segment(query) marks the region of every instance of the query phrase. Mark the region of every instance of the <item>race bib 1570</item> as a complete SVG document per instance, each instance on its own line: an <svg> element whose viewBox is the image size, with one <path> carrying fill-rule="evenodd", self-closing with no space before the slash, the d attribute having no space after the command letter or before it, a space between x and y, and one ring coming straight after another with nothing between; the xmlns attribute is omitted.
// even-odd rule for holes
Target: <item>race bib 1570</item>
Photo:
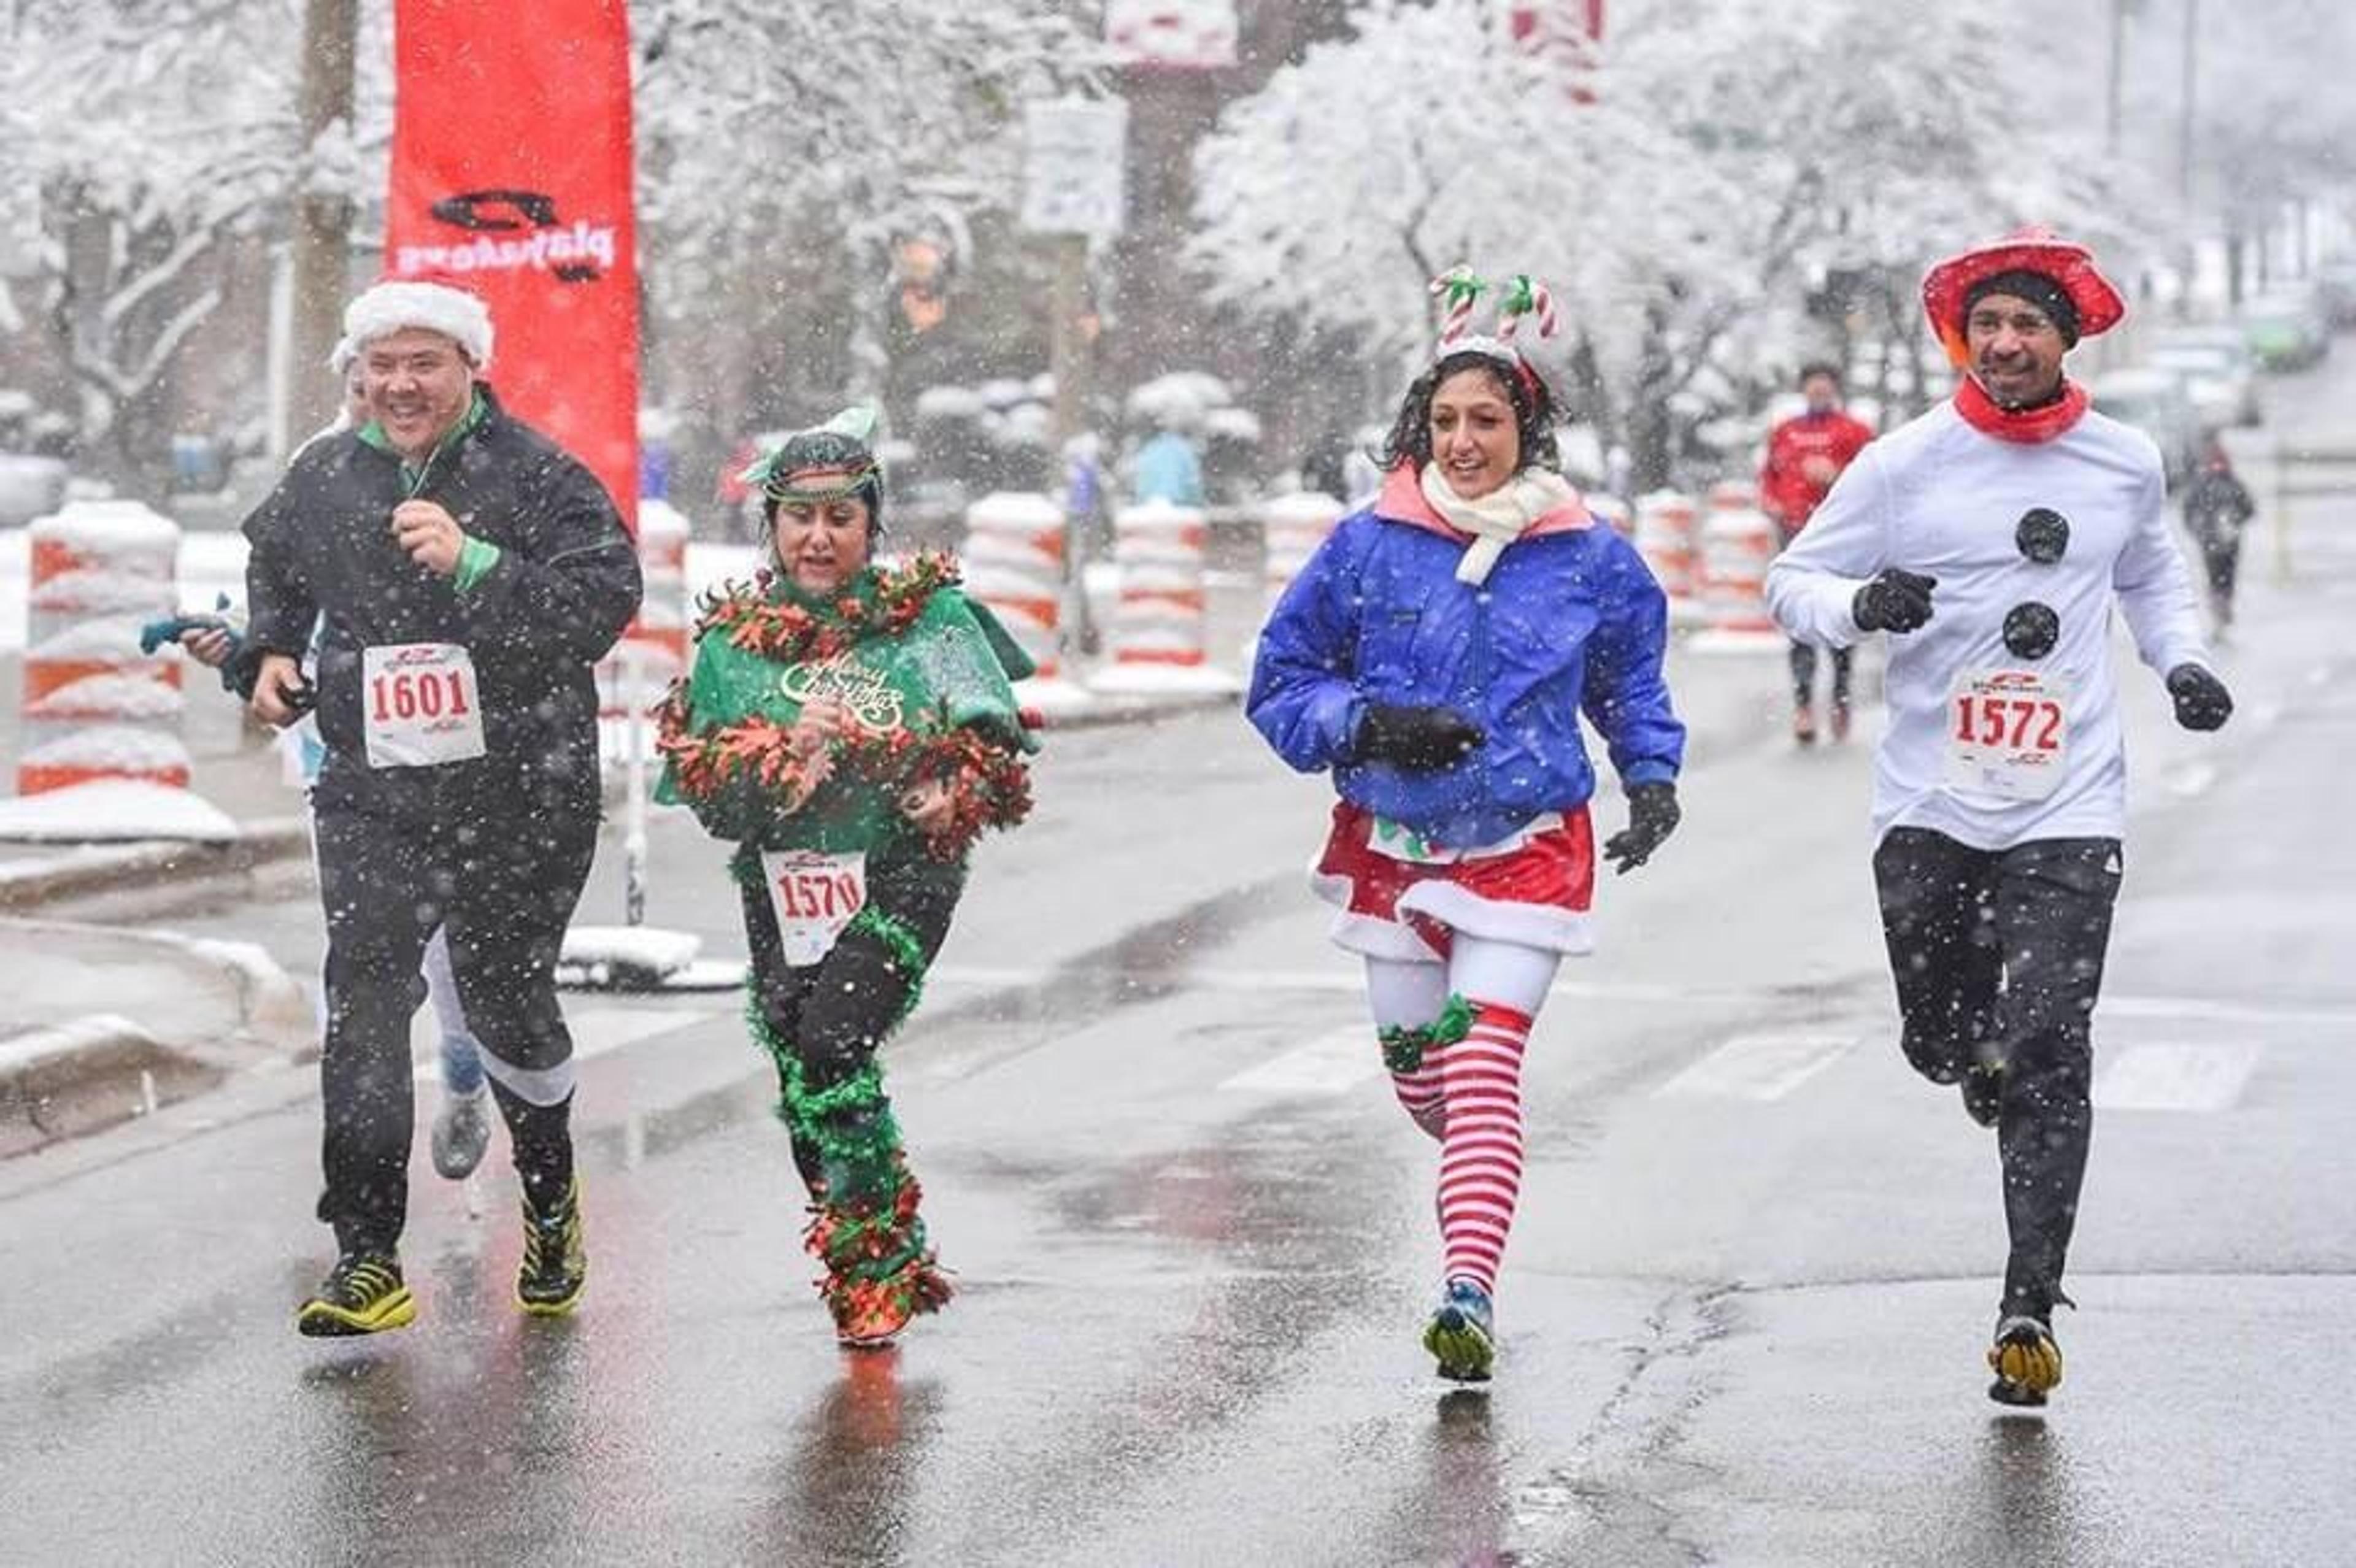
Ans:
<svg viewBox="0 0 2356 1568"><path fill-rule="evenodd" d="M762 857L769 898L782 940L785 961L789 967L805 967L822 961L854 916L865 906L867 895L863 852L828 853L809 850L766 851Z"/></svg>

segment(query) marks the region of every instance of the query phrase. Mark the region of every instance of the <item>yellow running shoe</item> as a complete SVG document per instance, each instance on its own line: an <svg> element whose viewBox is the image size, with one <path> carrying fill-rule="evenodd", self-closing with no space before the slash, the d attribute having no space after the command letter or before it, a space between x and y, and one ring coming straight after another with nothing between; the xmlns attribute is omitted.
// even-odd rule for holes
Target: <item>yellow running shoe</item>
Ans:
<svg viewBox="0 0 2356 1568"><path fill-rule="evenodd" d="M536 1212L528 1194L524 1201L525 1243L516 1285L517 1301L526 1313L536 1316L564 1316L574 1310L585 1288L587 1264L577 1175L560 1202L548 1213Z"/></svg>
<svg viewBox="0 0 2356 1568"><path fill-rule="evenodd" d="M1996 1377L1987 1392L1997 1403L2025 1407L2044 1406L2049 1392L2062 1382L2063 1372L2062 1356L2047 1322L2029 1315L2017 1315L2001 1319L1987 1360Z"/></svg>
<svg viewBox="0 0 2356 1568"><path fill-rule="evenodd" d="M296 1328L307 1337L341 1337L370 1334L404 1327L415 1320L415 1298L403 1282L398 1259L391 1253L358 1252L342 1254L316 1292L298 1308Z"/></svg>

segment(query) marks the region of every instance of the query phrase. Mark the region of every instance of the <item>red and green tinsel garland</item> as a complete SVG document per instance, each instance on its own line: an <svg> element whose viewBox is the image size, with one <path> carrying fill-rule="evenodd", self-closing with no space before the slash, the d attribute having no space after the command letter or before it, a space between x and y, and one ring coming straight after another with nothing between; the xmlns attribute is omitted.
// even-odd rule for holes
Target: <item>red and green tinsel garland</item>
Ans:
<svg viewBox="0 0 2356 1568"><path fill-rule="evenodd" d="M846 1341L868 1344L888 1339L916 1314L936 1311L952 1296L951 1282L930 1248L920 1212L921 1188L906 1166L899 1128L883 1090L881 1063L872 1058L850 1076L824 1089L810 1088L802 1061L769 1025L757 999L748 999L746 1014L752 1034L769 1052L780 1073L779 1115L795 1137L817 1155L821 1174L814 1187L804 1245L825 1271L817 1286Z"/></svg>
<svg viewBox="0 0 2356 1568"><path fill-rule="evenodd" d="M658 709L658 752L672 767L677 789L691 800L708 800L742 783L789 798L802 795L812 779L847 779L894 796L920 784L939 780L948 786L952 804L949 822L925 838L929 852L944 861L960 859L985 830L1015 827L1028 816L1032 804L1028 770L1020 758L964 726L929 734L899 728L880 735L862 734L831 742L826 752L809 758L795 753L790 726L760 717L696 733L683 680L675 684Z"/></svg>
<svg viewBox="0 0 2356 1568"><path fill-rule="evenodd" d="M903 634L921 617L933 594L961 581L956 562L946 554L926 551L901 568L874 568L870 594L845 593L827 604L809 607L776 594L776 573L765 568L750 583L734 582L706 593L694 632L698 637L719 630L734 646L786 664L829 659L867 637Z"/></svg>

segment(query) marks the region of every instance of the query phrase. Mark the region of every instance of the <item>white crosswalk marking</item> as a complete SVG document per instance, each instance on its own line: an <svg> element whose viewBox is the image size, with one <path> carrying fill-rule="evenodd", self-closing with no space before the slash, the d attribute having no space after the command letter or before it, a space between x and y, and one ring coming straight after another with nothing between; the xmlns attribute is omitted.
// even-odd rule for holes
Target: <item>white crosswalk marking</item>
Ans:
<svg viewBox="0 0 2356 1568"><path fill-rule="evenodd" d="M2143 1043L2125 1050L2098 1071L2092 1096L2097 1108L2110 1110L2214 1112L2230 1108L2238 1099L2255 1065L2259 1048L2247 1042L2170 1043Z"/></svg>
<svg viewBox="0 0 2356 1568"><path fill-rule="evenodd" d="M1689 1066L1661 1086L1659 1095L1732 1098L1762 1102L1777 1101L1838 1059L1856 1044L1855 1037L1843 1035L1751 1033L1734 1036L1709 1055Z"/></svg>
<svg viewBox="0 0 2356 1568"><path fill-rule="evenodd" d="M1376 1075L1381 1069L1380 1050L1370 1026L1361 1025L1329 1032L1260 1062L1220 1083L1220 1090L1269 1094L1336 1093Z"/></svg>

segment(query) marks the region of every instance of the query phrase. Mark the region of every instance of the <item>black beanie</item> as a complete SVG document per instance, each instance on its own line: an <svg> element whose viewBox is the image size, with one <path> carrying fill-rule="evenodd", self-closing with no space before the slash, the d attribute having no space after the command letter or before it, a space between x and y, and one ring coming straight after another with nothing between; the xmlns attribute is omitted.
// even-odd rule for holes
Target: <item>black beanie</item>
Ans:
<svg viewBox="0 0 2356 1568"><path fill-rule="evenodd" d="M2075 347L2080 337L2079 315L2064 288L2046 274L2024 269L1996 273L1971 285L1963 301L1966 327L1970 312L1981 299L1991 294L2005 294L2021 298L2039 307L2053 324L2068 347Z"/></svg>

